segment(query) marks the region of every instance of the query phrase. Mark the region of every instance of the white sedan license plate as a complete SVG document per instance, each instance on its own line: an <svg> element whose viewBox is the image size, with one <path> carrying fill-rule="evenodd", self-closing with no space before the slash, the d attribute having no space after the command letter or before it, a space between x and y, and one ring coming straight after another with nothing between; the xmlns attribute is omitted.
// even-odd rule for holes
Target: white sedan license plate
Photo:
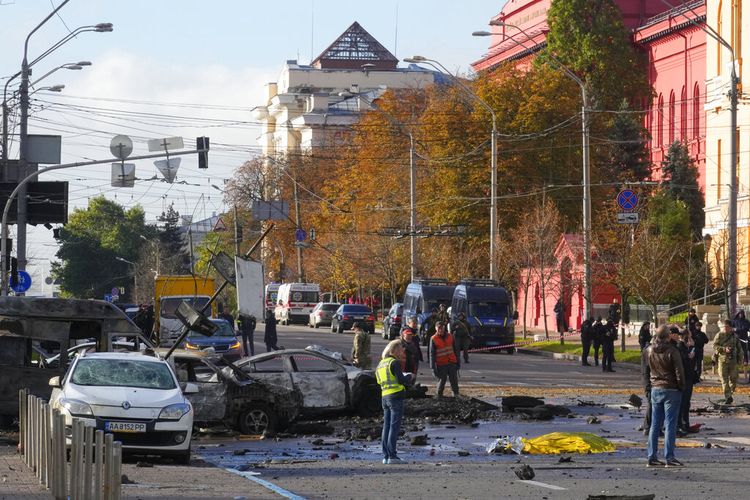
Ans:
<svg viewBox="0 0 750 500"><path fill-rule="evenodd" d="M124 422L105 422L105 430L114 432L135 433L145 433L147 429L145 423Z"/></svg>

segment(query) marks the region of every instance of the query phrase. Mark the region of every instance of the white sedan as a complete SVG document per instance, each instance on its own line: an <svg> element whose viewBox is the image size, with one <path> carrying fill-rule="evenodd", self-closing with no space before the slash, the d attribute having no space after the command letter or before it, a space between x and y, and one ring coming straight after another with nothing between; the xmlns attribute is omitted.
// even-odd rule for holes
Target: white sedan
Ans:
<svg viewBox="0 0 750 500"><path fill-rule="evenodd" d="M183 393L173 370L168 362L159 357L133 353L96 352L84 354L76 358L62 380L57 376L49 380L53 388L51 404L65 415L67 425L72 426L72 417L83 420L87 425L114 435L114 439L122 443L124 450L140 454L155 454L174 457L177 462L187 464L190 460L190 447L193 422L193 408ZM193 384L187 384L185 394L194 393L199 389ZM66 431L70 436L70 426Z"/></svg>

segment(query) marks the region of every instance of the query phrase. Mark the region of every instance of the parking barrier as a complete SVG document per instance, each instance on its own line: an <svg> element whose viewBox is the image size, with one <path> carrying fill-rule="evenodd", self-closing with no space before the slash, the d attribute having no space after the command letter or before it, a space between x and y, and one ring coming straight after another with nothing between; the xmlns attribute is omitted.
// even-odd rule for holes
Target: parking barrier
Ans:
<svg viewBox="0 0 750 500"><path fill-rule="evenodd" d="M19 393L19 447L24 463L33 470L40 483L49 489L54 498L62 500L119 500L121 496L121 477L122 449L120 441L114 441L113 435L86 425L82 419L73 418L70 434L71 443L69 447L66 438L68 432L64 415L57 409L52 409L48 402L29 394L27 389L22 389ZM68 465L68 448L70 448L70 465Z"/></svg>
<svg viewBox="0 0 750 500"><path fill-rule="evenodd" d="M548 339L539 340L539 341L531 339L502 345L469 349L469 352L483 352L495 350L502 350L514 347L521 347L532 344L553 341L558 341L562 338L581 336L579 331L573 331L563 334L550 335Z"/></svg>

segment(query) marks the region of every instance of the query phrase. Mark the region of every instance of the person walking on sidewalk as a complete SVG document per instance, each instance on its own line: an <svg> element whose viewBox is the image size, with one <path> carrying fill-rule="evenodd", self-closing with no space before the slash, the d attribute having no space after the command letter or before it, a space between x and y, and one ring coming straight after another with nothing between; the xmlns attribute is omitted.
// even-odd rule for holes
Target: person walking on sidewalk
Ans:
<svg viewBox="0 0 750 500"><path fill-rule="evenodd" d="M463 312L459 312L457 319L452 326L452 332L454 335L458 350L459 353L463 353L463 359L465 363L469 363L469 350L472 338L470 334L470 327Z"/></svg>
<svg viewBox="0 0 750 500"><path fill-rule="evenodd" d="M404 397L406 386L411 384L412 374L404 374L401 369L401 359L404 355L402 341L397 338L388 344L382 354L382 358L376 369L376 380L381 389L381 399L383 411L383 427L381 437L381 442L383 457L383 464L402 464L407 462L398 456L397 449L397 442L400 432L404 403Z"/></svg>
<svg viewBox="0 0 750 500"><path fill-rule="evenodd" d="M454 398L459 395L458 377L458 371L460 367L460 358L457 352L455 343L452 335L446 331L446 325L443 323L437 323L436 328L436 333L432 338L430 342L430 358L431 366L434 376L438 379L437 392L437 397L442 397L446 382L446 379L449 379Z"/></svg>
<svg viewBox="0 0 750 500"><path fill-rule="evenodd" d="M614 344L617 339L617 326L610 318L605 327L601 342L602 346L602 372L615 372L612 368L612 364L614 361Z"/></svg>
<svg viewBox="0 0 750 500"><path fill-rule="evenodd" d="M352 363L360 369L370 369L371 365L371 359L370 355L371 347L371 343L369 334L363 330L359 322L354 322L353 327L354 334L353 341L353 345L351 355Z"/></svg>
<svg viewBox="0 0 750 500"><path fill-rule="evenodd" d="M669 329L664 324L657 329L655 341L643 351L641 357L641 364L644 383L649 383L651 387L651 394L652 416L648 440L648 467L662 466L671 467L678 467L683 465L675 456L675 442L677 426L681 404L682 391L684 384L684 369L678 349L670 343ZM658 446L658 440L663 425L665 436L664 442L665 452L665 463L657 459Z"/></svg>
<svg viewBox="0 0 750 500"><path fill-rule="evenodd" d="M743 357L739 340L733 331L732 321L724 320L724 330L719 332L713 341L714 349L713 361L718 362L718 370L722 386L724 397L724 404L730 404L733 402L733 396L739 374L739 365L742 361Z"/></svg>
<svg viewBox="0 0 750 500"><path fill-rule="evenodd" d="M581 326L582 357L582 366L591 366L588 361L588 358L594 334L594 322L593 317L590 317L584 321Z"/></svg>

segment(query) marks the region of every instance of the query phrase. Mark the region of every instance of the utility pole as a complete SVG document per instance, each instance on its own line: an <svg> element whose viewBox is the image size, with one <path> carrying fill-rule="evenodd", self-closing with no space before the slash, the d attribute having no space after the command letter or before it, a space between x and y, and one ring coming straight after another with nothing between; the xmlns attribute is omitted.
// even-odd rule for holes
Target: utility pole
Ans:
<svg viewBox="0 0 750 500"><path fill-rule="evenodd" d="M298 188L296 172L293 178L293 192L295 207L295 222L297 230L301 229L300 204L298 193ZM304 282L303 263L302 253L304 241L295 241L297 257L297 273L299 282Z"/></svg>
<svg viewBox="0 0 750 500"><path fill-rule="evenodd" d="M416 156L413 133L409 131L410 149L410 273L411 281L414 282L417 274L417 248L416 227L417 221L416 198Z"/></svg>
<svg viewBox="0 0 750 500"><path fill-rule="evenodd" d="M238 218L237 205L236 207L236 203L233 207L234 225L234 231L235 251L235 255L241 255L240 250L240 232Z"/></svg>

